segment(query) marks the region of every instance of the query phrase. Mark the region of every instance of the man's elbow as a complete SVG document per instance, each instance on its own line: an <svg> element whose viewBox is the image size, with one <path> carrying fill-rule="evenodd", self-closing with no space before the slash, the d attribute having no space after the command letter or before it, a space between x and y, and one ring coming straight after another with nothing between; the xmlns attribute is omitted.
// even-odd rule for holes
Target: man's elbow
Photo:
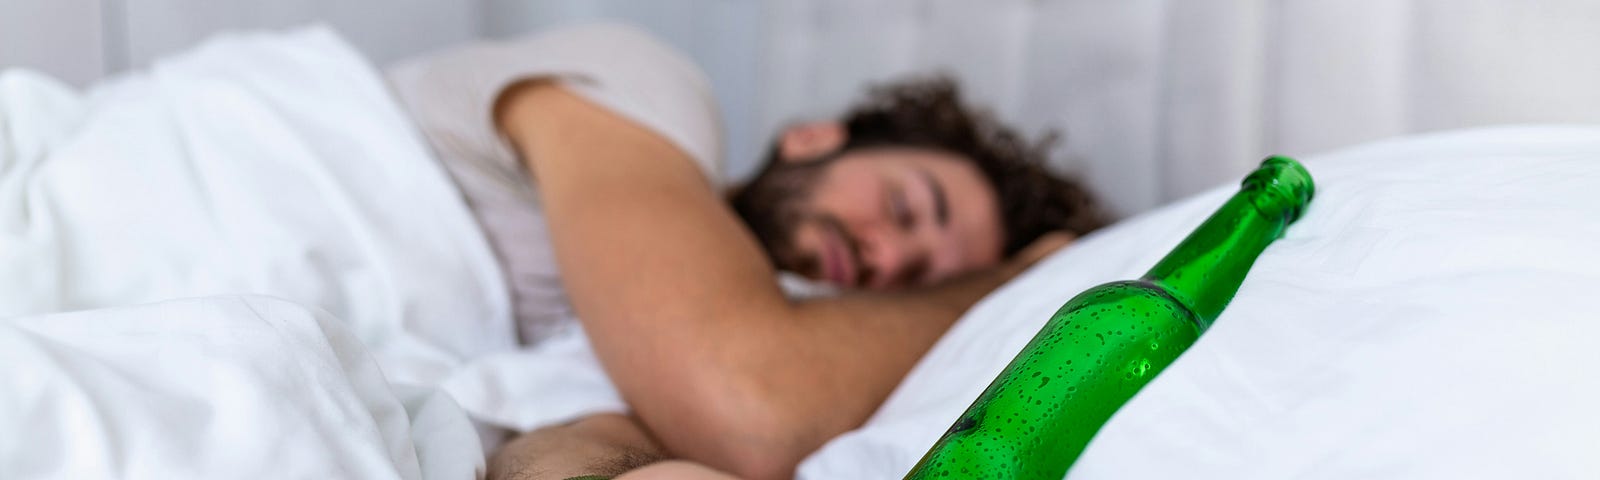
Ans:
<svg viewBox="0 0 1600 480"><path fill-rule="evenodd" d="M715 459L707 459L708 462L742 479L761 480L786 480L794 478L794 473L800 462L808 452L800 451L789 445L784 445L788 439L770 437L757 441L729 440L718 446L718 452ZM728 435L729 439L749 439L754 432L745 431ZM761 432L770 434L775 432Z"/></svg>
<svg viewBox="0 0 1600 480"><path fill-rule="evenodd" d="M721 397L702 396L690 420L678 424L688 427L684 432L658 432L668 450L692 460L712 466L746 480L792 479L799 463L822 442L814 438L812 427L800 421L798 413L781 407L776 398L754 393L729 394L724 389Z"/></svg>
<svg viewBox="0 0 1600 480"><path fill-rule="evenodd" d="M726 468L728 472L741 479L760 480L787 480L792 479L801 458L790 458L784 455L769 455L758 452L741 452L733 454L728 460L731 462Z"/></svg>

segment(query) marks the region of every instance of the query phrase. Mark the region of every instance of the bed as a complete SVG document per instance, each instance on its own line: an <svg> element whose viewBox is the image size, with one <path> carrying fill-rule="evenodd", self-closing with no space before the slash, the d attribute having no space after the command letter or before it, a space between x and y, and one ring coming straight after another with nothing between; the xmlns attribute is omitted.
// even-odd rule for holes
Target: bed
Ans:
<svg viewBox="0 0 1600 480"><path fill-rule="evenodd" d="M25 70L0 73L0 389L0 427L28 434L0 437L0 476L23 478L299 477L304 478L464 478L479 474L494 439L478 426L529 429L587 413L623 409L576 327L537 349L516 349L500 272L460 199L370 65L329 30L312 27L283 34L232 34L81 93ZM1262 256L1233 304L1201 341L1114 417L1071 472L1071 478L1241 478L1592 477L1600 473L1599 377L1585 373L1600 361L1590 286L1600 279L1600 127L1523 125L1404 138L1302 158L1317 178L1320 195L1302 220ZM1059 304L1087 286L1140 274L1235 188L1226 185L1089 235L980 302L938 343L868 424L833 441L801 465L806 479L893 478L903 474Z"/></svg>

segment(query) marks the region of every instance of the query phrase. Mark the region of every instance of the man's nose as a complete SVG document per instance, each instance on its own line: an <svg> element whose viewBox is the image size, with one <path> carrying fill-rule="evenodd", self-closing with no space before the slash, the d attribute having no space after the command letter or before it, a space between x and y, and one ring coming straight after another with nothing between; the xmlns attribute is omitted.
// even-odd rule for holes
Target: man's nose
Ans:
<svg viewBox="0 0 1600 480"><path fill-rule="evenodd" d="M905 277L907 267L917 254L916 244L910 235L885 229L880 229L868 235L863 240L860 253L866 267L862 284L872 288L880 288L899 285L909 282Z"/></svg>

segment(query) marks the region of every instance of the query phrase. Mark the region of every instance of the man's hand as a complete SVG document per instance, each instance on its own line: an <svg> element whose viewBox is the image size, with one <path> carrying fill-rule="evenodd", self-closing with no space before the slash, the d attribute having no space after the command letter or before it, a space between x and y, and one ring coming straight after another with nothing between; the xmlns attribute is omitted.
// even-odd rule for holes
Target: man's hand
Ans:
<svg viewBox="0 0 1600 480"><path fill-rule="evenodd" d="M625 415L613 414L596 414L568 424L544 428L520 436L503 446L489 461L487 477L491 480L558 480L589 475L612 477L664 459L664 453L660 447L634 419Z"/></svg>
<svg viewBox="0 0 1600 480"><path fill-rule="evenodd" d="M690 462L674 460L652 464L619 477L615 480L738 480L737 478L701 465Z"/></svg>

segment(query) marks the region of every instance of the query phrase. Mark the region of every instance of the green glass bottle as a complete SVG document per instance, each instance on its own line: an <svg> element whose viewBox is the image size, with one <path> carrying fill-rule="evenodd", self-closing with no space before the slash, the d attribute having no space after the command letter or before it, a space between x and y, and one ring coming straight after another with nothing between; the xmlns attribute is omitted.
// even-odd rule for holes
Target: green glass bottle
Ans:
<svg viewBox="0 0 1600 480"><path fill-rule="evenodd" d="M1297 162L1287 157L1269 157L1245 179L1240 190L1139 280L1114 282L1092 288L1068 300L909 473L906 479L1061 479L1103 424L1132 396L1197 340L1230 302L1258 255L1296 219L1315 193L1311 175Z"/></svg>

